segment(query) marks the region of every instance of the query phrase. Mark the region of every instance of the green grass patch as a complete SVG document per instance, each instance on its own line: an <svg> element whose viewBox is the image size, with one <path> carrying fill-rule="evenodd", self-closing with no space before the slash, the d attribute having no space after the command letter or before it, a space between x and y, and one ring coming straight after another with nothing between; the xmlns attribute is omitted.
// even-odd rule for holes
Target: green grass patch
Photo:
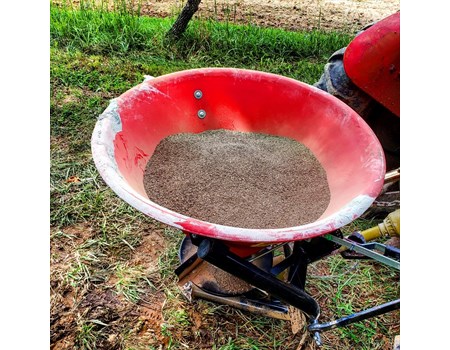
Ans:
<svg viewBox="0 0 450 350"><path fill-rule="evenodd" d="M140 16L134 13L112 12L100 7L96 9L82 7L78 9L51 6L51 23L50 30L52 47L73 50L78 50L91 55L129 55L138 52L145 52L145 59L149 64L162 63L162 60L180 65L180 61L189 63L189 65L216 66L255 67L276 66L283 62L293 64L300 60L321 64L336 50L348 44L351 39L349 34L317 31L305 32L290 32L282 29L262 28L252 25L238 25L226 23L220 23L210 20L192 20L182 38L175 42L167 40L165 35L175 19L171 18L162 19ZM91 65L97 65L96 70L101 72L100 62L94 60ZM79 79L84 75L80 72Z"/></svg>
<svg viewBox="0 0 450 350"><path fill-rule="evenodd" d="M119 294L123 295L126 299L132 303L137 303L145 293L148 293L149 288L154 288L154 286L148 277L146 271L142 267L138 266L129 266L126 264L120 263L115 266L115 270L117 281L115 284L116 289Z"/></svg>
<svg viewBox="0 0 450 350"><path fill-rule="evenodd" d="M399 298L400 284L398 271L369 260L345 260L339 255L324 258L310 267L306 290L310 291L319 302L322 310L322 322L326 322L358 312ZM394 312L378 317L355 323L349 326L335 329L324 333L325 338L324 349L335 349L331 342L326 342L327 337L337 338L344 348L373 349L381 349L385 347L383 335L389 335L389 329L383 324L391 322L399 315ZM357 221L360 225L360 229L373 226L370 220L361 219ZM355 228L355 224L345 228Z"/></svg>

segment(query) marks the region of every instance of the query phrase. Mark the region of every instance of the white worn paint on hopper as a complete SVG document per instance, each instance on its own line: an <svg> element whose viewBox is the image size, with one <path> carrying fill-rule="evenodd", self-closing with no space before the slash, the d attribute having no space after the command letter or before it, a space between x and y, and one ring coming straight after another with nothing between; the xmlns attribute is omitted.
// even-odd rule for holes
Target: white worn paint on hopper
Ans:
<svg viewBox="0 0 450 350"><path fill-rule="evenodd" d="M120 116L118 110L118 106L117 99L111 99L110 103L106 109L98 118L99 121L107 118L110 121L112 129L114 132L114 137L117 132L123 131L122 130L122 125Z"/></svg>
<svg viewBox="0 0 450 350"><path fill-rule="evenodd" d="M143 82L146 82L155 78L156 77L154 77L150 75L144 75L144 79Z"/></svg>

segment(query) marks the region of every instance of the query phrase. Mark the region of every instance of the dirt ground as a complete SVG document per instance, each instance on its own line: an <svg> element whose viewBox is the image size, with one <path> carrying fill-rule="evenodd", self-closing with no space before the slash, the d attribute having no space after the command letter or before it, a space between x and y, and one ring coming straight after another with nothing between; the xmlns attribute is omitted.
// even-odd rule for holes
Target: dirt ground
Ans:
<svg viewBox="0 0 450 350"><path fill-rule="evenodd" d="M400 0L268 0L264 1L254 0L202 0L197 13L197 18L215 18L221 20L227 20L234 23L250 23L268 27L277 27L292 30L312 29L339 30L354 32L368 24L381 19L400 10ZM157 16L168 16L177 14L184 5L185 1L177 0L158 0L154 1L144 1L142 5L142 13Z"/></svg>

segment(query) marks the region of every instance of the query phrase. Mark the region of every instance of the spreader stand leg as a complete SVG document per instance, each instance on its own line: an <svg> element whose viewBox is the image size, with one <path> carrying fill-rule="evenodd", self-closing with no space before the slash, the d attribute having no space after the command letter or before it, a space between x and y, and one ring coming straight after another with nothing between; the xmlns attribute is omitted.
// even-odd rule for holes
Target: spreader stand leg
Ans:
<svg viewBox="0 0 450 350"><path fill-rule="evenodd" d="M320 310L318 303L308 294L298 287L289 284L280 280L270 273L262 270L251 263L229 251L228 247L221 242L209 239L202 239L199 245L197 252L198 257L214 265L223 270L236 276L255 287L266 292L274 297L279 299L301 310L313 320L319 316Z"/></svg>

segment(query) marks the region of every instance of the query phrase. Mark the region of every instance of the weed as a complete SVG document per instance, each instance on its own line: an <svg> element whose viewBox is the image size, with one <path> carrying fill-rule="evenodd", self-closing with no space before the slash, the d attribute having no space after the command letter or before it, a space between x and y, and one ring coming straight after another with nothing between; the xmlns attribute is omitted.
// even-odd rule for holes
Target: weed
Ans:
<svg viewBox="0 0 450 350"><path fill-rule="evenodd" d="M95 329L95 324L93 323L88 322L84 322L80 325L79 326L78 333L76 338L76 342L81 349L92 350L96 349L96 345L98 336L98 332Z"/></svg>
<svg viewBox="0 0 450 350"><path fill-rule="evenodd" d="M84 262L80 258L79 254L77 254L76 260L67 273L67 280L71 286L76 287L80 286L82 284L88 284L91 276L91 272L89 266Z"/></svg>
<svg viewBox="0 0 450 350"><path fill-rule="evenodd" d="M169 340L168 344L167 345L167 350L172 349L173 343L173 338L172 333L170 330L171 327L165 323L161 325L161 331L162 335L168 338Z"/></svg>
<svg viewBox="0 0 450 350"><path fill-rule="evenodd" d="M178 248L183 238L182 231L170 228L166 228L164 231L164 235L166 239L167 245L167 249L163 252L161 254L158 260L159 272L162 279L173 278L174 276L173 272L179 263Z"/></svg>
<svg viewBox="0 0 450 350"><path fill-rule="evenodd" d="M125 264L119 263L114 268L117 279L115 285L117 292L125 297L129 301L132 303L137 303L141 298L144 294L148 292L148 287L154 288L154 286L150 280L149 280L145 271L142 267L136 266L129 266Z"/></svg>

